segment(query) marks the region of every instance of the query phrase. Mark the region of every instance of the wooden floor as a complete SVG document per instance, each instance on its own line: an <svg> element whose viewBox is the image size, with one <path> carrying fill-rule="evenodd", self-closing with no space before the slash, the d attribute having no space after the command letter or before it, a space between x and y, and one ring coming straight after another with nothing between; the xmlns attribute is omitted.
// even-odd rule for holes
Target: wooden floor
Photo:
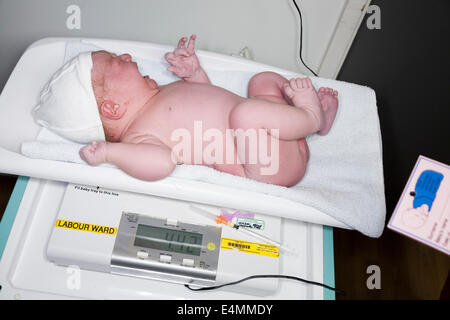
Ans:
<svg viewBox="0 0 450 320"><path fill-rule="evenodd" d="M3 215L3 213L5 209L9 199L12 191L16 182L17 178L16 176L6 175L1 175L0 173L0 220Z"/></svg>
<svg viewBox="0 0 450 320"><path fill-rule="evenodd" d="M450 269L450 257L438 251L386 228L380 239L371 239L355 231L342 230L334 228L335 277L336 287L343 289L348 294L344 297L337 296L337 299L439 299ZM375 289L369 290L366 284L367 280L372 273L367 274L367 268L372 265L379 265L381 278L381 289ZM449 298L448 293L442 298Z"/></svg>

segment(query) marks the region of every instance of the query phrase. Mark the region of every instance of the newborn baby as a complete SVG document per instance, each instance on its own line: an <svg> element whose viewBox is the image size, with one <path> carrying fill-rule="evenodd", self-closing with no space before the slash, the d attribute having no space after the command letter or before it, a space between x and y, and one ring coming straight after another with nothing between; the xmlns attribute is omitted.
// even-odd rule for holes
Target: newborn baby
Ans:
<svg viewBox="0 0 450 320"><path fill-rule="evenodd" d="M310 154L304 137L316 133L322 135L327 134L333 124L338 107L337 92L328 88L320 88L317 92L308 78L286 79L280 75L272 72L259 73L252 77L248 86L248 99L211 84L194 51L196 37L192 35L190 39L182 38L173 52L167 53L164 57L170 65L167 69L182 79L161 87L148 76L141 75L136 64L129 54L118 55L104 51L92 52L91 82L96 105L106 141L94 141L80 150L80 156L90 165L112 163L128 174L139 179L152 181L164 178L171 174L177 164L205 165L220 171L262 182L284 186L293 186L301 180L305 173Z"/></svg>

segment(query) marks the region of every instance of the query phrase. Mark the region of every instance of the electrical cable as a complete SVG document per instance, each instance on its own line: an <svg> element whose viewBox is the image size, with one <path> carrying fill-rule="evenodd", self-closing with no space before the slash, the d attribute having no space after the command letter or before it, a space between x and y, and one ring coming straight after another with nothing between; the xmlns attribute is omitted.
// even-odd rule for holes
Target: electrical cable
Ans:
<svg viewBox="0 0 450 320"><path fill-rule="evenodd" d="M303 38L303 27L302 16L301 11L296 2L296 0L292 0L293 3L296 8L299 15L300 21L300 44L299 55L300 59L303 64L314 76L318 76L312 69L308 67L306 63L304 61L302 56Z"/></svg>
<svg viewBox="0 0 450 320"><path fill-rule="evenodd" d="M299 281L309 284L321 286L334 291L338 294L345 296L346 292L340 289L334 288L329 286L322 283L317 282L308 280L298 277L286 275L254 275L232 282L226 283L221 285L205 287L195 288L190 287L188 284L185 284L185 287L193 291L203 291L217 289L227 286L232 285L238 284L245 281L253 279L262 278L281 278Z"/></svg>
<svg viewBox="0 0 450 320"><path fill-rule="evenodd" d="M329 286L322 283L317 282L308 280L298 277L286 275L253 275L236 281L227 283L221 285L205 287L193 288L186 284L185 283L185 287L192 291L204 291L218 289L226 286L235 285L252 279L263 278L278 278L294 280L314 285L321 286L325 288L333 291L341 295L345 296L346 292L340 289ZM302 16L301 11L297 4L295 0L291 0L296 8L299 15L300 21L300 44L299 55L300 59L303 64L314 76L318 76L304 61L302 56L303 40L303 27Z"/></svg>

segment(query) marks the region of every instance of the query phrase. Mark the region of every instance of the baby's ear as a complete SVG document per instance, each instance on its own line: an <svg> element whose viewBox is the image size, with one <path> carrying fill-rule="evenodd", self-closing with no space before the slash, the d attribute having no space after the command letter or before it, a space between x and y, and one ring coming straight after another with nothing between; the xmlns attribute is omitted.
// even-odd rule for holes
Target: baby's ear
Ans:
<svg viewBox="0 0 450 320"><path fill-rule="evenodd" d="M100 107L100 111L101 115L107 118L112 120L116 120L121 119L126 112L126 107L125 105L121 105L111 100L107 100L103 101Z"/></svg>

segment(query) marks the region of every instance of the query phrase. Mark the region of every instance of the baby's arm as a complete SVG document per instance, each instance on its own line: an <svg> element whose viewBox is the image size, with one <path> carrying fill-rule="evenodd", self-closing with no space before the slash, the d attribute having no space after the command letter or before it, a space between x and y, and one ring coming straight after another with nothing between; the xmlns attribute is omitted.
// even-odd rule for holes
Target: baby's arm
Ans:
<svg viewBox="0 0 450 320"><path fill-rule="evenodd" d="M187 48L186 45L187 37L180 38L177 48L172 52L166 53L165 58L170 65L167 69L179 77L189 82L206 83L210 84L210 81L205 71L201 66L197 56L196 56L194 48L195 48L195 43L196 35L191 35Z"/></svg>
<svg viewBox="0 0 450 320"><path fill-rule="evenodd" d="M80 150L80 154L81 158L91 165L97 165L101 163L110 163L115 165L126 173L141 180L152 181L164 178L171 174L175 167L175 163L171 160L171 150L166 146L162 144L148 143L138 143L140 144L126 143L94 142Z"/></svg>

